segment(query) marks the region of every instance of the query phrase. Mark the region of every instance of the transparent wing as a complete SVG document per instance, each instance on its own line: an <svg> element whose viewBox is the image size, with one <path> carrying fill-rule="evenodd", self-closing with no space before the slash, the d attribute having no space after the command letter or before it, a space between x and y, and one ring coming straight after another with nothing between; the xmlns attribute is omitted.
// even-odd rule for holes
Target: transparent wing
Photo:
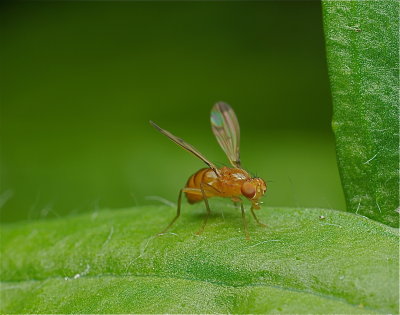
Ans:
<svg viewBox="0 0 400 315"><path fill-rule="evenodd" d="M227 156L231 164L235 167L240 167L240 127L236 116L232 108L227 104L223 102L218 102L213 106L211 113L211 122L212 130L218 142L223 150Z"/></svg>
<svg viewBox="0 0 400 315"><path fill-rule="evenodd" d="M175 136L171 133L166 130L163 129L153 122L151 121L149 122L160 132L169 138L177 144L196 156L208 165L216 174L217 175L219 175L219 173L216 166L208 160L196 149L191 145L186 142L182 139Z"/></svg>

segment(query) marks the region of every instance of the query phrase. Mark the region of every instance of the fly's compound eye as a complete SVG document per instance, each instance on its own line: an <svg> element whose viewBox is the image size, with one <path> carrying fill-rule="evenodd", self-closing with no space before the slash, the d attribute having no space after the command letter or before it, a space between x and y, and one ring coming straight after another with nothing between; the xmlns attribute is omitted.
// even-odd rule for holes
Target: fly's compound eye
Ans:
<svg viewBox="0 0 400 315"><path fill-rule="evenodd" d="M244 182L241 188L241 190L242 194L246 197L250 199L254 198L256 194L256 187L252 184L248 182Z"/></svg>

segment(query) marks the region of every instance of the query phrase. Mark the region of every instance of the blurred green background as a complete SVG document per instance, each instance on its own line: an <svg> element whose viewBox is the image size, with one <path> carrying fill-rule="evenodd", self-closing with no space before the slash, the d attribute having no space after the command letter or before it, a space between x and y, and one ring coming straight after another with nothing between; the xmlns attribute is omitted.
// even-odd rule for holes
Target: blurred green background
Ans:
<svg viewBox="0 0 400 315"><path fill-rule="evenodd" d="M333 137L330 129L331 103L325 56L320 2L260 2L38 2L2 3L0 9L1 31L1 193L0 197L1 221L5 222L55 216L153 203L150 196L157 196L176 202L177 194L189 176L205 165L152 128L148 123L150 119L192 144L211 160L221 164L227 161L212 134L208 115L214 102L222 100L232 104L239 118L242 132L241 154L244 168L268 180L269 189L264 200L267 206L306 206L345 209L336 163Z"/></svg>

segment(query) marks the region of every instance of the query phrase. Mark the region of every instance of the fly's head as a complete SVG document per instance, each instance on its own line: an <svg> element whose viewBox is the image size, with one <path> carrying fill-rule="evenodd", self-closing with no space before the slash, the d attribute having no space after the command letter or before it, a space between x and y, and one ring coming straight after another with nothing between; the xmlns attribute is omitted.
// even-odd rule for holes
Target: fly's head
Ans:
<svg viewBox="0 0 400 315"><path fill-rule="evenodd" d="M255 178L251 178L247 180L242 184L241 191L242 195L249 199L252 203L253 208L256 209L260 209L260 204L262 203L258 200L265 194L267 187L267 186L264 180L260 178L256 177Z"/></svg>

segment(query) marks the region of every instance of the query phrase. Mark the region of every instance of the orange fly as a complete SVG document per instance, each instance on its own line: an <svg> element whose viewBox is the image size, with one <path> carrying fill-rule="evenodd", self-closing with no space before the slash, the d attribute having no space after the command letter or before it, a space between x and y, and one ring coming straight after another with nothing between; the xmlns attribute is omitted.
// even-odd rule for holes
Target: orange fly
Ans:
<svg viewBox="0 0 400 315"><path fill-rule="evenodd" d="M180 190L178 198L177 212L176 215L169 225L159 234L165 233L174 223L180 215L182 193L185 193L189 203L193 204L204 200L206 208L206 215L201 227L197 234L201 234L205 227L211 210L207 199L216 196L229 198L235 203L240 203L245 234L246 238L249 239L249 235L242 198L243 197L247 198L251 203L251 212L256 222L262 226L267 226L260 222L255 214L254 209L260 209L260 203L259 199L265 194L267 186L263 179L256 177L251 177L248 172L241 168L239 144L240 144L240 127L236 116L232 108L227 103L219 102L213 106L211 113L211 122L212 130L218 142L228 158L232 167L226 167L218 168L191 145L167 131L161 128L152 121L149 121L156 129L176 143L199 158L209 167L201 169L191 176L187 182L185 187Z"/></svg>

